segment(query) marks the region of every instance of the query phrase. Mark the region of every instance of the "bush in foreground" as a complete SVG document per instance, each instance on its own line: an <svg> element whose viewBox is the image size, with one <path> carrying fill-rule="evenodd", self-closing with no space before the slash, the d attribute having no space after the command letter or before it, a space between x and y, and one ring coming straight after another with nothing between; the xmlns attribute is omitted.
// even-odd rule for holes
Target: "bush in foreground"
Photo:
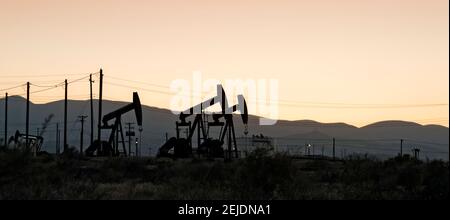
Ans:
<svg viewBox="0 0 450 220"><path fill-rule="evenodd" d="M180 160L112 158L108 159L84 159L72 156L58 158L46 155L35 158L24 152L3 149L0 153L0 199L187 199L191 200L216 199L268 200L275 199L448 199L449 187L449 163L441 161L429 161L423 162L407 158L397 158L384 161L365 158L353 158L344 161L302 160L293 159L281 154L270 155L266 150L257 151L245 158L227 163L213 160L189 159Z"/></svg>

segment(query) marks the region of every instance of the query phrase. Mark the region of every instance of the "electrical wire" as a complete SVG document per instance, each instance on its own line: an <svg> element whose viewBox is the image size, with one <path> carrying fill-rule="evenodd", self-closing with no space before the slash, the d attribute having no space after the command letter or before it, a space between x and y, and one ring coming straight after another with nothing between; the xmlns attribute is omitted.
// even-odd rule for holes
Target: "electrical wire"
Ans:
<svg viewBox="0 0 450 220"><path fill-rule="evenodd" d="M140 87L132 86L128 86L116 83L108 82L105 81L102 83L115 86L120 87L132 89L135 89L144 91L157 93L169 95L174 95L173 93L169 92L165 92L156 90L148 89Z"/></svg>
<svg viewBox="0 0 450 220"><path fill-rule="evenodd" d="M328 102L316 102L304 101L282 100L276 100L276 104L283 106L290 107L313 108L345 109L367 109L390 108L414 108L435 107L439 107L448 106L448 103L436 103L414 104L376 104L350 103ZM175 95L171 92L169 92L152 89L143 88L138 86L134 86L126 85L120 83L110 82L103 82L106 84L125 88L138 89L144 91L168 95ZM113 76L107 76L107 78L118 80L122 82L128 82L130 83L146 85L163 88L170 88L170 87L162 85L157 84L131 80ZM32 84L33 86L47 88L52 89L64 85L64 83L60 83L55 85L42 85ZM250 103L261 104L268 104L264 101L260 100L246 100ZM90 76L87 76L68 82L68 84L75 83L87 78ZM17 86L5 89L0 90L1 91L5 91L23 86L23 84ZM95 73L91 73L88 75L98 75L99 71ZM48 90L40 90L33 93L37 93ZM74 75L80 75L79 73Z"/></svg>
<svg viewBox="0 0 450 220"><path fill-rule="evenodd" d="M344 103L322 102L304 102L288 100L276 100L276 104L283 106L290 107L315 108L343 109L374 109L397 108L414 108L435 107L439 107L448 106L448 103L436 103L414 104L358 104ZM126 88L137 89L150 92L168 95L174 95L174 93L151 89L148 89L137 86L126 85L122 83L108 82L103 82L111 85ZM119 80L127 82L132 82L137 84L141 84L155 86L163 88L169 88L171 87L156 84L152 84L119 78L117 77L113 77L107 76L110 78ZM262 104L267 104L267 102L260 100L245 100L249 103ZM191 95L186 94L189 98ZM199 97L203 97L194 95L192 96Z"/></svg>
<svg viewBox="0 0 450 220"><path fill-rule="evenodd" d="M5 78L34 78L51 77L61 77L74 76L87 75L92 74L96 74L100 72L95 72L93 73L83 73L65 74L42 74L24 75L3 75L0 77Z"/></svg>
<svg viewBox="0 0 450 220"><path fill-rule="evenodd" d="M27 84L21 84L16 86L15 86L4 89L1 89L0 91L6 91L18 88L25 86Z"/></svg>

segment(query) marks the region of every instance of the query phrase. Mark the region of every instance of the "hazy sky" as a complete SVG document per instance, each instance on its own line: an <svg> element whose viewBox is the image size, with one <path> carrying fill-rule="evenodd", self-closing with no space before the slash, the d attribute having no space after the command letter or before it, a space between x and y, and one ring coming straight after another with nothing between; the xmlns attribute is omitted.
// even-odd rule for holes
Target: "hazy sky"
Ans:
<svg viewBox="0 0 450 220"><path fill-rule="evenodd" d="M131 101L131 91L138 90L144 104L166 108L170 105L169 84L176 79L191 80L193 71L201 71L204 79L251 79L272 78L279 79L279 99L284 100L279 107L280 119L311 119L323 122L345 122L359 126L382 120L398 119L415 121L425 125L433 123L448 126L449 72L449 4L448 0L336 0L302 1L229 0L225 1L201 0L158 1L148 0L63 0L0 0L0 90L29 81L35 84L47 85L61 81L65 78L76 79L84 75L66 75L95 72L101 67L105 70L105 98ZM59 88L47 92L32 94L33 102L44 102L63 98L63 90ZM89 91L85 80L70 87L69 97L75 99L86 99ZM111 83L148 89L142 90L115 86ZM10 95L23 93L23 88L9 90ZM140 82L126 82L107 77L123 78ZM33 87L34 91L43 88Z"/></svg>

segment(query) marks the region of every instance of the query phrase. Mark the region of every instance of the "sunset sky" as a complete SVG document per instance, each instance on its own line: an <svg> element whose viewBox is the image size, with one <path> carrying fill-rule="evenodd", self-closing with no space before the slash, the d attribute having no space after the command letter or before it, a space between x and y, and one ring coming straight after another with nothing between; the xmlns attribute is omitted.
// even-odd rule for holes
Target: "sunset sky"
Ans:
<svg viewBox="0 0 450 220"><path fill-rule="evenodd" d="M157 0L0 0L0 90L12 95L24 93L23 87L3 90L29 81L40 86L52 85L65 79L74 80L103 67L105 75L105 99L131 101L132 91L139 91L143 104L165 108L169 108L171 96L170 83L178 79L191 80L193 71L201 71L203 79L277 79L279 83L279 118L292 120L309 119L324 122L346 122L360 127L381 120L406 120L426 124L449 125L449 19L449 0L321 0L315 1L287 0ZM39 103L61 99L65 95L62 87L33 95L31 101ZM89 93L87 80L69 87L69 99L86 99ZM44 88L34 86L34 91ZM259 114L251 108L250 113Z"/></svg>

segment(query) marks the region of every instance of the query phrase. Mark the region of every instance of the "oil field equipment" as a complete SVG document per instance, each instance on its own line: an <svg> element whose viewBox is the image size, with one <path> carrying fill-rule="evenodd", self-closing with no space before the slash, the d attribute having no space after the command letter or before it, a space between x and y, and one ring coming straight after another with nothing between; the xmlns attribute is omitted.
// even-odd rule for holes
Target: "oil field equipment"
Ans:
<svg viewBox="0 0 450 220"><path fill-rule="evenodd" d="M126 156L128 155L125 144L124 134L122 126L121 118L124 114L134 110L136 118L137 125L141 128L143 119L142 118L142 108L140 100L137 92L133 92L133 102L125 106L103 116L101 129L111 130L111 132L108 141L95 140L92 145L87 148L85 152L86 156ZM114 123L110 125L109 122L114 120ZM120 146L118 145L122 145L122 151L119 150Z"/></svg>
<svg viewBox="0 0 450 220"><path fill-rule="evenodd" d="M22 134L17 130L14 136L9 137L8 145L11 146L11 144L14 148L18 148L25 149L26 147L27 139L28 141L28 149L26 150L31 150L31 151L35 157L41 150L41 149L44 139L42 136L30 135Z"/></svg>
<svg viewBox="0 0 450 220"><path fill-rule="evenodd" d="M171 138L161 146L158 153L158 157L167 157L184 158L192 156L192 139L196 131L197 133L197 153L202 156L218 158L224 158L225 156L223 148L225 138L228 133L228 148L227 152L231 152L226 158L231 158L231 153L234 149L237 158L237 149L233 119L233 112L240 111L243 122L247 131L248 117L248 112L246 103L244 97L241 95L238 96L238 104L231 107L229 107L226 95L222 85L217 85L217 96L209 99L180 113L179 117L179 121L176 122L176 137ZM204 116L209 114L204 111L209 107L220 102L221 110L219 113L212 113L213 122L209 122ZM218 139L213 139L209 137L210 127L221 127ZM193 122L185 120L191 116L195 116ZM187 131L185 138L181 136L183 129ZM221 117L225 119L225 123L220 121ZM173 149L173 153L169 152Z"/></svg>
<svg viewBox="0 0 450 220"><path fill-rule="evenodd" d="M165 143L161 146L158 152L158 157L169 157L184 158L192 156L192 139L195 132L197 129L197 138L198 148L200 145L202 140L207 140L206 131L204 125L203 115L203 111L209 107L214 105L220 103L222 112L225 112L225 107L227 103L225 92L222 85L217 85L217 95L207 100L184 111L179 114L179 121L176 122L176 137L172 137ZM191 116L195 116L193 121L186 121L186 119ZM181 137L181 131L186 130L186 137ZM168 152L173 149L173 154Z"/></svg>

